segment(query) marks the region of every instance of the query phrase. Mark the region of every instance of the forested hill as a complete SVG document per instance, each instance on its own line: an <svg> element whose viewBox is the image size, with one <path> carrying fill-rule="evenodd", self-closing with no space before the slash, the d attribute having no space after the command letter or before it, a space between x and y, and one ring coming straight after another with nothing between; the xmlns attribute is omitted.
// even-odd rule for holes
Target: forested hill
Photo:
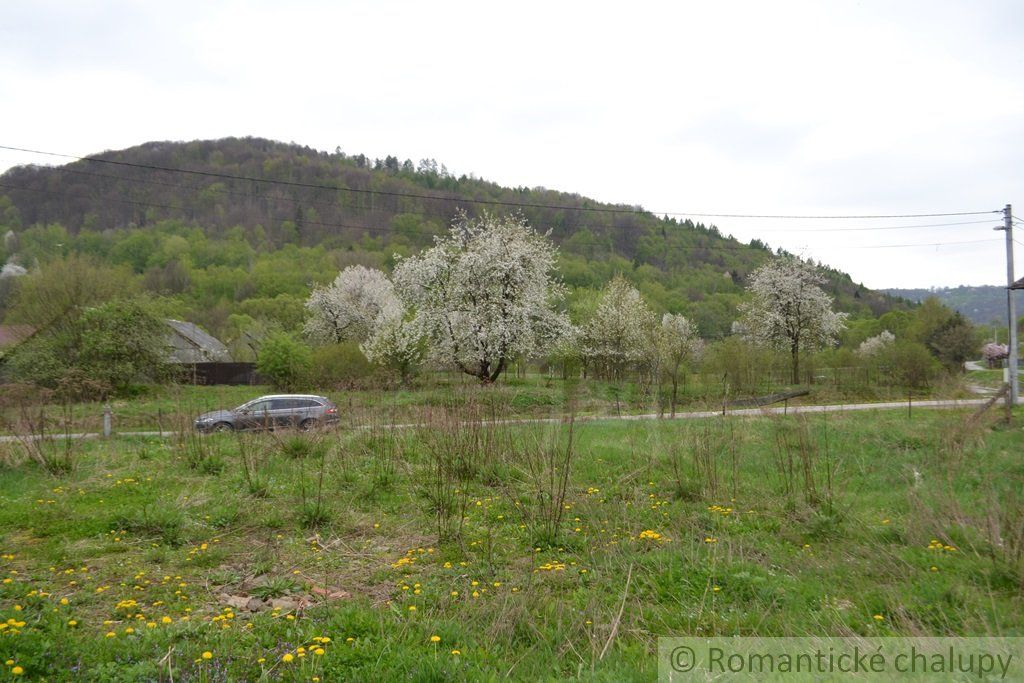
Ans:
<svg viewBox="0 0 1024 683"><path fill-rule="evenodd" d="M973 322L981 325L993 323L1005 324L1007 313L1007 290L1005 286L980 285L982 286L963 286L926 289L890 289L884 290L889 294L919 303L930 297L935 297L945 305L961 313ZM1024 292L1018 291L1016 295L1017 314L1024 312Z"/></svg>
<svg viewBox="0 0 1024 683"><path fill-rule="evenodd" d="M535 228L549 232L561 248L561 275L572 291L571 305L585 308L591 294L619 271L636 284L656 309L689 314L707 337L727 333L748 274L774 254L758 239L747 245L723 236L715 226L658 217L635 207L604 204L581 196L540 188L506 188L478 178L453 175L434 160L373 159L254 138L186 142L153 142L56 167L22 166L0 175L0 228L15 235L5 243L3 256L29 269L63 254L77 252L134 269L149 290L178 298L186 314L216 332L222 330L230 313L285 318L301 315L300 304L312 282L326 282L342 267L356 262L388 269L393 253L413 253L431 242L459 213L521 211ZM854 314L875 315L902 305L898 300L855 284L848 275L830 270L830 289L840 308Z"/></svg>

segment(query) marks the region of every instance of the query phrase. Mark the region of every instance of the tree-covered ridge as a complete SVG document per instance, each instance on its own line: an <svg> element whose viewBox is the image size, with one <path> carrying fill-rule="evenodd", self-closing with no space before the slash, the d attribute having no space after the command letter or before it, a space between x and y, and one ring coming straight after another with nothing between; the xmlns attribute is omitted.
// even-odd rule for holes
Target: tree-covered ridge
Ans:
<svg viewBox="0 0 1024 683"><path fill-rule="evenodd" d="M921 302L930 297L935 297L944 304L961 313L973 322L982 325L994 323L1005 326L1007 311L1006 286L983 285L977 286L967 286L963 286L926 289L900 289L896 288L884 290L888 294L916 302ZM1018 316L1024 309L1024 293L1017 291L1016 296Z"/></svg>
<svg viewBox="0 0 1024 683"><path fill-rule="evenodd" d="M634 283L658 312L685 313L707 338L727 334L749 274L773 256L767 245L756 239L749 246L723 236L715 226L657 216L634 207L603 204L581 196L539 188L508 188L467 175L455 176L434 160L375 159L253 138L230 138L186 143L155 142L96 156L116 164L84 159L61 167L18 166L0 177L0 229L14 234L4 242L3 255L30 269L71 253L87 254L102 263L129 268L150 292L168 295L177 315L187 317L230 339L239 335L244 327L262 321L296 331L303 323L303 305L313 284L329 282L345 265L360 264L391 270L394 255L414 255L445 231L460 210L472 217L484 212L519 211L537 230L548 231L560 248L559 272L568 289L569 312L578 319L595 305L597 291L619 273ZM897 300L859 287L845 274L829 270L825 289L836 298L838 308L854 315L877 315L900 305Z"/></svg>

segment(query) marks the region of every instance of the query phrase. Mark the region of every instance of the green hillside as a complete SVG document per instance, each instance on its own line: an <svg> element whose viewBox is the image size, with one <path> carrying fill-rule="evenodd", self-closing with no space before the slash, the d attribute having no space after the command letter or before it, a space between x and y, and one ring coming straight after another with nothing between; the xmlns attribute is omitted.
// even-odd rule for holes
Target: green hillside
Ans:
<svg viewBox="0 0 1024 683"><path fill-rule="evenodd" d="M983 285L981 286L961 286L950 288L916 289L888 289L884 291L894 296L903 298L915 302L920 302L930 297L935 297L949 307L961 313L973 322L982 325L994 323L1005 327L1007 312L1006 287ZM1017 291L1016 297L1017 314L1024 312L1024 293Z"/></svg>
<svg viewBox="0 0 1024 683"><path fill-rule="evenodd" d="M715 226L651 214L637 207L605 204L577 195L540 188L508 188L471 176L455 176L434 160L377 159L252 138L186 142L153 142L56 167L26 166L14 168L0 176L0 229L8 235L1 250L4 259L30 269L75 253L130 272L129 279L141 290L164 296L169 313L198 322L229 342L255 321L294 329L302 322L303 304L312 284L330 280L344 266L357 263L389 270L395 254L414 254L444 230L458 213L520 211L536 229L549 232L561 248L560 273L570 288L571 312L586 312L595 292L617 272L626 275L658 311L683 312L697 322L703 336L715 338L728 333L748 274L774 253L758 239L747 245L723 236ZM907 305L893 297L863 288L842 272L830 271L829 289L839 308L858 316L876 315Z"/></svg>

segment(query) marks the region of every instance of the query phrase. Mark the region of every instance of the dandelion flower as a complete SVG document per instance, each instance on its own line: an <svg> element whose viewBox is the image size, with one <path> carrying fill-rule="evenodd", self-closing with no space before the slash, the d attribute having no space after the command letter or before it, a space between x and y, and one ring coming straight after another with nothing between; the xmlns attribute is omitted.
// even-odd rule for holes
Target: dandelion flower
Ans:
<svg viewBox="0 0 1024 683"><path fill-rule="evenodd" d="M24 669L20 666L14 666L11 670L11 674L16 676L24 673Z"/></svg>
<svg viewBox="0 0 1024 683"><path fill-rule="evenodd" d="M294 654L293 656L291 653L287 653L282 657L282 661L286 663L287 663L291 662L294 658Z"/></svg>
<svg viewBox="0 0 1024 683"><path fill-rule="evenodd" d="M441 638L437 635L433 635L429 638L432 643L436 643L440 642Z"/></svg>
<svg viewBox="0 0 1024 683"><path fill-rule="evenodd" d="M457 656L461 655L461 651L457 649L453 649L451 652L452 655Z"/></svg>
<svg viewBox="0 0 1024 683"><path fill-rule="evenodd" d="M203 660L209 660L213 658L212 652L208 651L204 651L201 656Z"/></svg>
<svg viewBox="0 0 1024 683"><path fill-rule="evenodd" d="M884 616L880 614L876 614L872 617L877 621L882 621L884 620Z"/></svg>

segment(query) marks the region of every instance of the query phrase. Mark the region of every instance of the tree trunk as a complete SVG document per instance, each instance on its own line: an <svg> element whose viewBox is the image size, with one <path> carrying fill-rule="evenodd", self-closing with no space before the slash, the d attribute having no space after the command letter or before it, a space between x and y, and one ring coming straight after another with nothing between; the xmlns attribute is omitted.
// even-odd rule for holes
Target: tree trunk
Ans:
<svg viewBox="0 0 1024 683"><path fill-rule="evenodd" d="M677 389L678 383L676 375L672 375L672 391L670 405L670 411L671 417L675 417L676 412L677 398Z"/></svg>
<svg viewBox="0 0 1024 683"><path fill-rule="evenodd" d="M487 378L486 383L490 384L496 381L505 368L506 364L506 358L500 358L498 363L494 370Z"/></svg>
<svg viewBox="0 0 1024 683"><path fill-rule="evenodd" d="M795 344L791 346L792 364L792 384L796 385L800 383L799 376L799 346Z"/></svg>

